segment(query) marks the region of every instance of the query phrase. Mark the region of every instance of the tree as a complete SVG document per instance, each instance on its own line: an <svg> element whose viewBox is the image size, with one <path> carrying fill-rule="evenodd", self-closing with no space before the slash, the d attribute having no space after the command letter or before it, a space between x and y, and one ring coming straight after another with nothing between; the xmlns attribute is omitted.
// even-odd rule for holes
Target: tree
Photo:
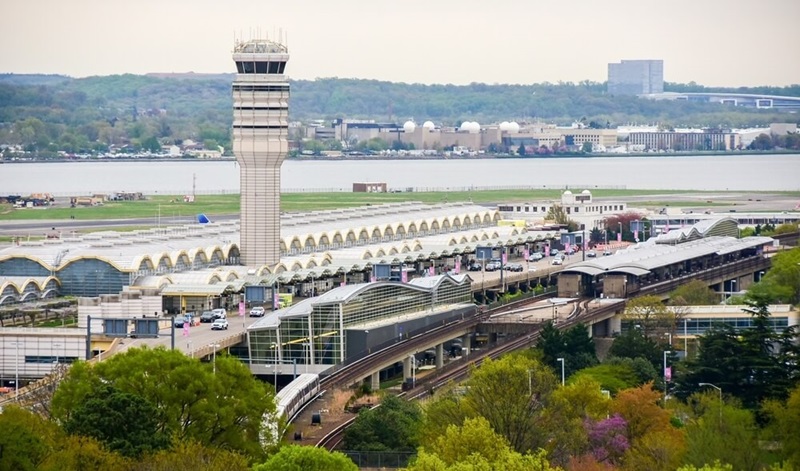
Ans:
<svg viewBox="0 0 800 471"><path fill-rule="evenodd" d="M56 425L30 412L15 406L6 406L0 414L0 463L0 470L38 470L54 447L57 431Z"/></svg>
<svg viewBox="0 0 800 471"><path fill-rule="evenodd" d="M734 471L732 466L728 464L724 464L717 461L712 465L706 464L699 468L693 465L684 465L677 469L677 471Z"/></svg>
<svg viewBox="0 0 800 471"><path fill-rule="evenodd" d="M758 430L753 412L739 407L731 400L721 405L717 390L710 389L690 397L688 403L695 417L687 421L685 427L687 449L685 457L685 463L698 466L717 461L734 464L736 470L755 471L762 469L762 464L765 460L765 453L759 442Z"/></svg>
<svg viewBox="0 0 800 471"><path fill-rule="evenodd" d="M257 458L264 455L262 444L265 417L274 417L275 407L271 389L255 379L241 360L218 354L215 364L216 373L212 373L211 366L185 356L177 350L134 348L91 366L82 362L74 364L53 397L53 414L59 421L68 422L83 403L107 385L121 392L135 395L154 405L157 411L158 431L180 440L193 439L205 445L224 447Z"/></svg>
<svg viewBox="0 0 800 471"><path fill-rule="evenodd" d="M569 376L572 372L596 365L598 361L596 355L595 344L589 335L587 326L583 324L578 324L561 333L550 321L542 328L536 348L542 353L542 361L546 364L557 366L557 358L563 358L565 362L565 375Z"/></svg>
<svg viewBox="0 0 800 471"><path fill-rule="evenodd" d="M650 337L661 335L666 332L672 332L676 323L675 319L676 317L675 313L666 307L658 296L652 295L636 297L627 301L623 315L623 319L627 320L641 330L643 336Z"/></svg>
<svg viewBox="0 0 800 471"><path fill-rule="evenodd" d="M593 151L593 145L590 141L586 141L582 144L581 151L581 152L586 153L592 153Z"/></svg>
<svg viewBox="0 0 800 471"><path fill-rule="evenodd" d="M323 448L293 445L286 445L262 464L255 464L252 471L357 471L358 467L351 459L341 452L330 452Z"/></svg>
<svg viewBox="0 0 800 471"><path fill-rule="evenodd" d="M763 408L765 415L769 420L766 429L768 438L779 442L783 445L779 448L781 456L786 462L790 469L800 469L800 385L796 385L789 395L786 401L772 400L766 401Z"/></svg>
<svg viewBox="0 0 800 471"><path fill-rule="evenodd" d="M555 471L550 465L543 450L539 450L533 454L521 454L513 450L502 436L494 432L486 419L479 417L465 420L463 426L450 425L443 436L438 437L434 442L421 449L416 460L406 470L411 471L455 471L500 469L510 471Z"/></svg>
<svg viewBox="0 0 800 471"><path fill-rule="evenodd" d="M128 457L139 457L143 454L165 448L169 445L168 437L158 430L157 410L153 405L136 395L121 392L107 386L97 390L76 408L64 424L64 429L67 433L95 438L106 445L109 449Z"/></svg>
<svg viewBox="0 0 800 471"><path fill-rule="evenodd" d="M719 295L710 289L706 283L700 280L692 280L680 286L671 292L669 296L671 305L679 306L696 305L714 305L718 303L719 299Z"/></svg>
<svg viewBox="0 0 800 471"><path fill-rule="evenodd" d="M752 150L771 150L773 147L772 139L769 135L762 133L757 136L751 143L748 148Z"/></svg>
<svg viewBox="0 0 800 471"><path fill-rule="evenodd" d="M602 364L581 370L573 376L572 381L577 381L581 379L590 379L599 384L601 388L613 394L625 389L634 388L657 379L658 373L649 361L643 358L624 358L612 357Z"/></svg>
<svg viewBox="0 0 800 471"><path fill-rule="evenodd" d="M363 409L352 425L347 428L343 441L343 449L350 451L414 451L419 445L419 435L422 422L422 413L418 405L392 395L388 395L381 401L381 406L374 409Z"/></svg>
<svg viewBox="0 0 800 471"><path fill-rule="evenodd" d="M42 471L81 471L90 469L99 470L118 470L133 469L132 464L129 460L114 452L108 450L97 440L91 437L73 436L67 436L59 441L58 448L52 452L38 469Z"/></svg>
<svg viewBox="0 0 800 471"><path fill-rule="evenodd" d="M605 462L613 464L619 464L622 460L624 454L630 446L626 433L627 429L627 424L624 418L617 414L613 415L615 416L597 421L593 421L589 419L585 420L584 425L588 435L591 453L594 458L599 462Z"/></svg>
<svg viewBox="0 0 800 471"><path fill-rule="evenodd" d="M616 336L608 353L613 357L634 359L641 358L646 359L655 368L659 368L662 360L662 350L656 342L650 338L646 337L640 329L629 329Z"/></svg>
<svg viewBox="0 0 800 471"><path fill-rule="evenodd" d="M800 248L796 247L788 251L781 252L772 257L772 266L758 283L752 286L747 293L750 297L762 298L770 303L785 303L796 304L800 303Z"/></svg>
<svg viewBox="0 0 800 471"><path fill-rule="evenodd" d="M467 384L468 388L463 400L469 415L484 417L495 431L509 441L513 449L522 452L533 449L544 448L548 440L545 409L550 402L552 393L556 389L558 382L551 369L534 360L517 355L504 357L496 361L486 360L474 371Z"/></svg>
<svg viewBox="0 0 800 471"><path fill-rule="evenodd" d="M174 442L171 448L160 451L141 460L139 469L153 471L249 471L248 461L246 457L236 452L221 448L203 445L194 440L189 439Z"/></svg>

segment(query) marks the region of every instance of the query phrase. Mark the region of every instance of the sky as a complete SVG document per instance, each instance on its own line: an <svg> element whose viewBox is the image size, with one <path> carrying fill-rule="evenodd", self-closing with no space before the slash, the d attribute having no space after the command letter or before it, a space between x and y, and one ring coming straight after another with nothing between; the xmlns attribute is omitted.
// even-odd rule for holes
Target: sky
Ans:
<svg viewBox="0 0 800 471"><path fill-rule="evenodd" d="M97 75L194 72L201 73L236 72L231 57L234 40L262 37L277 39L282 30L291 55L286 74L295 80L330 77L371 79L413 83L532 83L588 80L601 82L607 80L607 64L625 59L663 59L665 81L686 83L692 81L709 86L781 86L800 83L800 0L399 0L223 0L3 0L0 4L0 73L46 73L81 77Z"/></svg>

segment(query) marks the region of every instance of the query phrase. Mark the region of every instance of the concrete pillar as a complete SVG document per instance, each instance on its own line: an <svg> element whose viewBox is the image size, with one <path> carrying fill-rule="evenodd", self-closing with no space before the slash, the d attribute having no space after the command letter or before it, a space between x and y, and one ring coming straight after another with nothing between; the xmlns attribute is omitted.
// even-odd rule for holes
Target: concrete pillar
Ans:
<svg viewBox="0 0 800 471"><path fill-rule="evenodd" d="M411 356L407 357L403 360L403 375L404 379L410 379L412 376L412 369Z"/></svg>
<svg viewBox="0 0 800 471"><path fill-rule="evenodd" d="M462 346L462 355L464 356L468 356L470 352L471 346L471 334L468 334L463 337Z"/></svg>
<svg viewBox="0 0 800 471"><path fill-rule="evenodd" d="M371 390L374 392L378 391L380 388L380 371L377 371L371 374Z"/></svg>
<svg viewBox="0 0 800 471"><path fill-rule="evenodd" d="M440 370L443 366L444 362L444 344L438 344L436 347L436 368Z"/></svg>

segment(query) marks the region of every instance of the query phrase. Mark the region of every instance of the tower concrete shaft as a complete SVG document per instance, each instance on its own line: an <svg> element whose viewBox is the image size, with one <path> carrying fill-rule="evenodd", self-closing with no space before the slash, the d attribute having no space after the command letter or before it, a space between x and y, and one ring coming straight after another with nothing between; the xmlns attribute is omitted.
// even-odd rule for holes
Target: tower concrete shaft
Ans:
<svg viewBox="0 0 800 471"><path fill-rule="evenodd" d="M233 150L240 168L241 220L240 250L242 263L248 266L275 265L280 261L280 196L281 166L288 152L288 119L289 83L284 71L289 55L285 45L267 40L252 40L235 44L233 56L238 72L232 85L233 101Z"/></svg>

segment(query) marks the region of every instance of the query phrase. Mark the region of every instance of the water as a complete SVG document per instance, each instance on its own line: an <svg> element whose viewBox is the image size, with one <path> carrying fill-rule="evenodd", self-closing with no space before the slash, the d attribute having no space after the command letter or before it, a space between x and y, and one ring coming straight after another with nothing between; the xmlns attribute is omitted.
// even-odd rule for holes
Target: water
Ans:
<svg viewBox="0 0 800 471"><path fill-rule="evenodd" d="M789 191L800 190L800 154L785 155L745 155L500 159L446 160L397 160L287 161L282 165L282 187L283 191L312 190L329 190L350 191L354 182L386 182L390 188L418 188L457 189L471 187L606 188L610 187L643 189ZM195 179L197 194L239 191L239 167L234 161L191 161L131 162L84 162L0 164L0 195L14 194L49 193L59 196L126 191L153 194L190 194Z"/></svg>

